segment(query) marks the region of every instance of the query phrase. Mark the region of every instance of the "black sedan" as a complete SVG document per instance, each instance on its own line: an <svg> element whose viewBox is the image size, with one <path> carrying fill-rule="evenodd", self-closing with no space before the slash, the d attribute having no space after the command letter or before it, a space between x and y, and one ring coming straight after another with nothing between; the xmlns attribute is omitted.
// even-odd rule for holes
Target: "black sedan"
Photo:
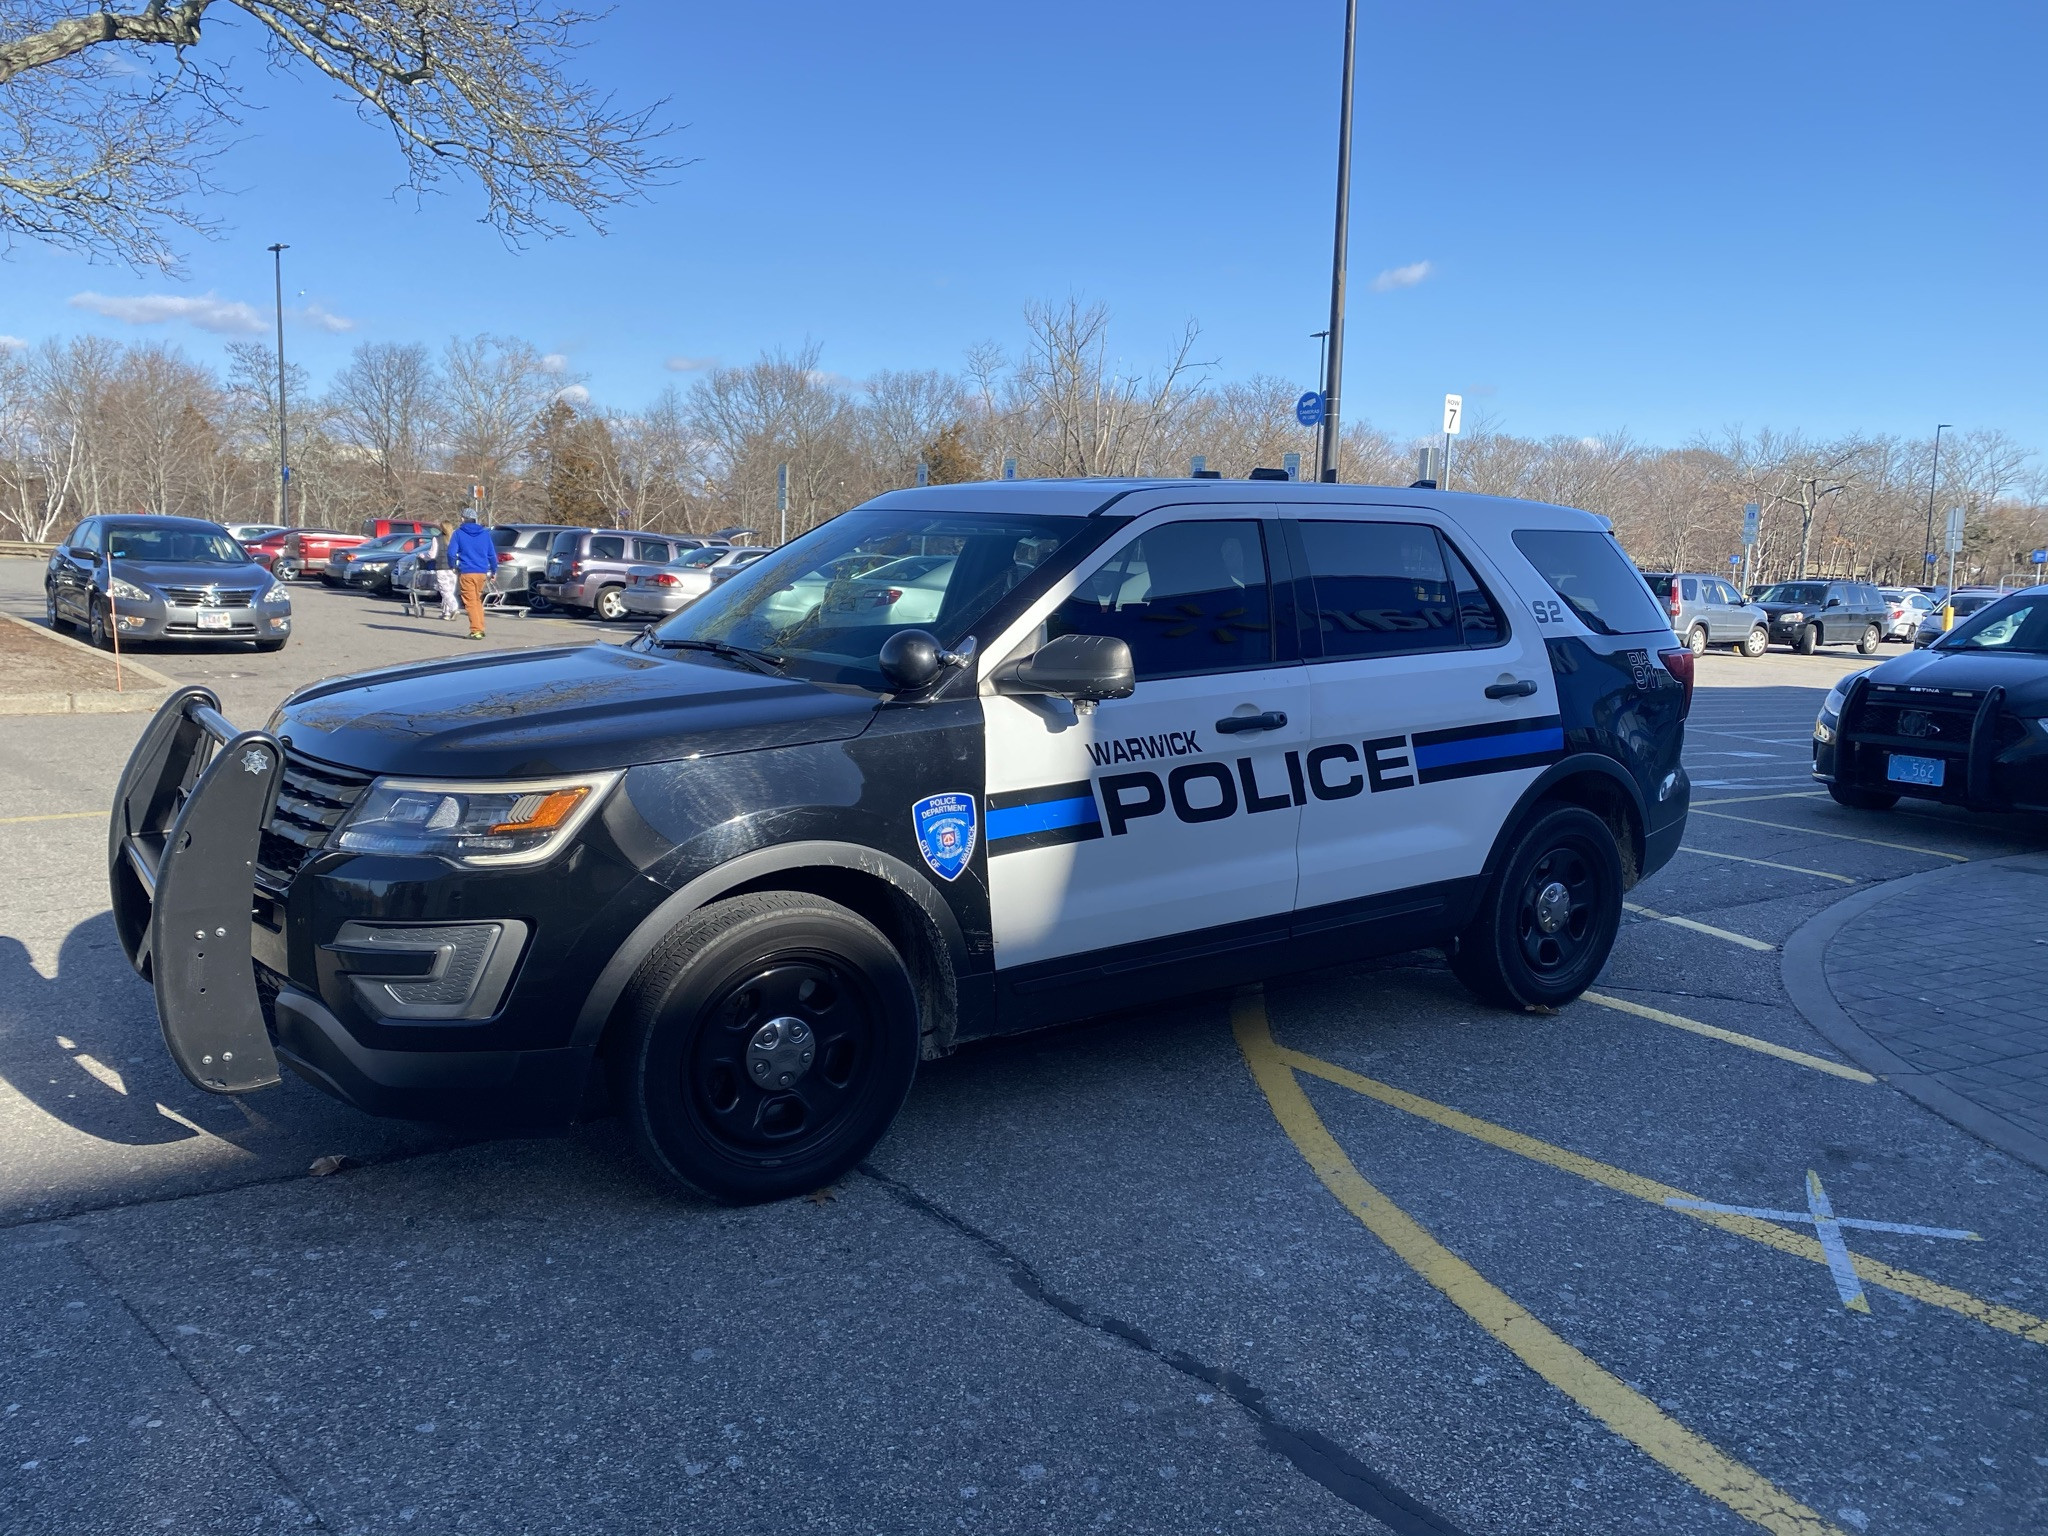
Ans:
<svg viewBox="0 0 2048 1536"><path fill-rule="evenodd" d="M1846 680L1829 693L1814 730L1814 772L1838 802L1858 809L1887 810L1905 796L1981 810L2048 812L2048 586L2001 597L1975 613L1929 645Z"/></svg>
<svg viewBox="0 0 2048 1536"><path fill-rule="evenodd" d="M404 533L393 534L332 553L322 580L331 585L341 585L382 595L391 595L394 566L403 557L428 543L428 536Z"/></svg>
<svg viewBox="0 0 2048 1536"><path fill-rule="evenodd" d="M155 515L86 518L51 556L45 578L48 621L53 629L82 627L96 646L109 646L117 633L122 641L240 640L253 642L258 651L276 651L285 645L292 619L289 592L220 525L199 519Z"/></svg>

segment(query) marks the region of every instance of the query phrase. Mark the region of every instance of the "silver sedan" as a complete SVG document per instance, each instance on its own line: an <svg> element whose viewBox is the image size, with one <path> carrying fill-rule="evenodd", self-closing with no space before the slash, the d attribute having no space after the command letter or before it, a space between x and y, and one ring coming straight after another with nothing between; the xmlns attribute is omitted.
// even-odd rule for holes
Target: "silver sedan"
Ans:
<svg viewBox="0 0 2048 1536"><path fill-rule="evenodd" d="M629 566L621 597L626 612L650 619L665 618L707 592L712 584L711 567L729 552L721 546L689 550L682 558L664 565L645 564Z"/></svg>

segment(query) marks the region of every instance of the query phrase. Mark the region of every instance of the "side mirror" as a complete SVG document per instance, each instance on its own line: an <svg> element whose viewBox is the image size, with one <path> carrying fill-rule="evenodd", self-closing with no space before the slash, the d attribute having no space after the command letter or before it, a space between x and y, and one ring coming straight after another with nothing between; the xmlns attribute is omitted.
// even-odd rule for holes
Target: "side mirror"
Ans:
<svg viewBox="0 0 2048 1536"><path fill-rule="evenodd" d="M1002 690L1010 693L1056 695L1087 703L1131 696L1135 687L1135 667L1128 644L1118 637L1070 633L1050 640L1031 655L1004 668L995 679Z"/></svg>
<svg viewBox="0 0 2048 1536"><path fill-rule="evenodd" d="M1826 602L1825 607L1832 608L1842 606L1843 600L1839 597L1830 597Z"/></svg>

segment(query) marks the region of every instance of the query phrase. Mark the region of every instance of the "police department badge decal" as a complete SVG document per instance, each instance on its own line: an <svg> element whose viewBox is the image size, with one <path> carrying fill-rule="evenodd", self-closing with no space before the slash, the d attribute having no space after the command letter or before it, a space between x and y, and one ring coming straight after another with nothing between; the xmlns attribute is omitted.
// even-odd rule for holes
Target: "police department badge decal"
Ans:
<svg viewBox="0 0 2048 1536"><path fill-rule="evenodd" d="M962 793L944 793L928 797L915 803L912 808L914 829L920 851L926 863L942 880L953 881L968 867L975 846L977 815L974 796Z"/></svg>

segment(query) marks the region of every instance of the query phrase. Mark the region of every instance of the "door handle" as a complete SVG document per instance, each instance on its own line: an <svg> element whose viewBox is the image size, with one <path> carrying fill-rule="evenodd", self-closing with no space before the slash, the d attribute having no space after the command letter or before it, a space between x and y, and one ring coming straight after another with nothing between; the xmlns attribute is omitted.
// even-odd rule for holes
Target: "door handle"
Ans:
<svg viewBox="0 0 2048 1536"><path fill-rule="evenodd" d="M1498 700L1531 696L1538 692L1538 683L1533 679L1524 679L1508 682L1488 685L1485 690L1486 697L1493 700Z"/></svg>
<svg viewBox="0 0 2048 1536"><path fill-rule="evenodd" d="M1289 717L1282 711L1267 711L1259 714L1226 716L1216 721L1215 728L1219 733L1230 734L1278 729L1286 726Z"/></svg>

